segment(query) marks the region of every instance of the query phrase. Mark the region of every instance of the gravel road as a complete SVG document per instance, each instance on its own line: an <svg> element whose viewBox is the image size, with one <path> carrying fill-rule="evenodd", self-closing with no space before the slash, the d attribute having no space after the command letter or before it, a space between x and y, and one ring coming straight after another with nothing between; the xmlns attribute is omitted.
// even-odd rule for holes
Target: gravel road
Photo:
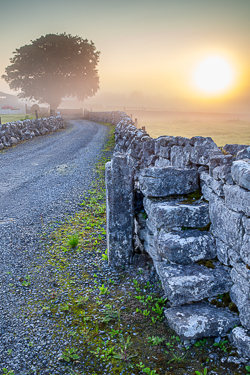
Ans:
<svg viewBox="0 0 250 375"><path fill-rule="evenodd" d="M27 341L27 336L31 336L32 331L36 331L36 336L41 343L45 340L49 344L51 337L44 327L38 321L34 322L20 315L20 308L27 303L29 291L18 287L18 280L28 273L29 266L37 254L39 246L39 233L44 225L56 220L63 220L66 214L72 214L78 210L82 194L87 191L94 176L93 167L95 163L99 158L109 130L107 127L84 120L72 120L67 128L56 133L30 140L0 153L0 272L1 276L0 283L0 374L3 367L14 370L15 375L26 375L31 372L36 373L36 368L42 368L46 364L43 358L39 358L39 349L27 350L30 345ZM39 359L41 367L31 364L39 363Z"/></svg>

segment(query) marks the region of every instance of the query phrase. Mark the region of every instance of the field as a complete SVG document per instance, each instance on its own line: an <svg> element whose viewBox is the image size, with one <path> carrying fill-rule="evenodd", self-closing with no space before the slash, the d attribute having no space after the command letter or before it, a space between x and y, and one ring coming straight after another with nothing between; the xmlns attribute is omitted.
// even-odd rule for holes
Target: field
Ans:
<svg viewBox="0 0 250 375"><path fill-rule="evenodd" d="M8 114L6 115L0 115L2 125L3 124L8 122L12 122L20 120L24 120L27 115L30 119L34 119L35 117L34 115L30 114L29 115L23 114Z"/></svg>
<svg viewBox="0 0 250 375"><path fill-rule="evenodd" d="M228 143L245 144L250 145L250 115L213 114L209 114L181 112L171 112L135 111L134 113L131 111L133 115L133 119L138 118L138 128L145 126L147 131L151 137L156 138L162 135L182 136L190 138L197 135L206 137L207 135L215 141L218 146L223 146Z"/></svg>

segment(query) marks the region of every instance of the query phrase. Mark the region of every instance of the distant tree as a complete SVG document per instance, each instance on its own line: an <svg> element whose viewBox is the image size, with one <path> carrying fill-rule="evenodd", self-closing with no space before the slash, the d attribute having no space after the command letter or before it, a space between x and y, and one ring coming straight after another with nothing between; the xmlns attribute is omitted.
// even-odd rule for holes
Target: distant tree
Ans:
<svg viewBox="0 0 250 375"><path fill-rule="evenodd" d="M97 68L100 52L96 50L93 42L78 36L74 36L64 33L62 34L48 34L35 40L30 44L21 47L14 52L14 57L10 59L11 64L5 70L6 74L2 76L12 89L16 91L21 90L17 97L22 98L34 99L42 103L48 103L51 109L56 109L59 105L63 97L76 97L79 101L94 96L99 88L99 78Z"/></svg>

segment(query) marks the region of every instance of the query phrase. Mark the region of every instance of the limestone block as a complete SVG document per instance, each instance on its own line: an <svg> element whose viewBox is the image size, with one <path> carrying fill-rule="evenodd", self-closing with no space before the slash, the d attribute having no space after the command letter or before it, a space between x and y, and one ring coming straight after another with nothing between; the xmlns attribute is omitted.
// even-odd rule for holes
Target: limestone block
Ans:
<svg viewBox="0 0 250 375"><path fill-rule="evenodd" d="M186 305L178 307L173 307L165 310L165 315L169 325L177 334L182 340L187 340L200 339L204 337L220 336L225 334L231 330L235 325L240 323L238 316L226 310L214 307L206 303L199 302L201 303L195 303L191 305Z"/></svg>
<svg viewBox="0 0 250 375"><path fill-rule="evenodd" d="M206 146L207 148L214 149L218 149L217 145L216 144L212 139L211 137L207 137L195 136L191 138L190 143L192 145L195 147L198 146Z"/></svg>
<svg viewBox="0 0 250 375"><path fill-rule="evenodd" d="M213 169L212 174L213 178L216 180L221 180L225 181L228 177L228 173L229 175L231 172L231 165L224 165L222 166L218 166Z"/></svg>
<svg viewBox="0 0 250 375"><path fill-rule="evenodd" d="M184 168L189 165L190 165L190 156L192 147L190 146L185 147L179 146L172 146L171 149L171 153L170 157L171 163L172 166L180 168Z"/></svg>
<svg viewBox="0 0 250 375"><path fill-rule="evenodd" d="M217 256L220 262L224 264L225 265L230 265L229 256L228 254L230 247L224 243L224 242L217 238L216 241L217 252Z"/></svg>
<svg viewBox="0 0 250 375"><path fill-rule="evenodd" d="M169 166L171 167L159 168L154 167L152 168L146 168L141 171L139 178L140 188L145 197L164 197L172 195L187 194L195 191L199 188L198 181L198 172L193 170L184 170L176 168Z"/></svg>
<svg viewBox="0 0 250 375"><path fill-rule="evenodd" d="M153 233L148 229L146 232L146 234L144 244L144 248L146 252L150 255L154 262L157 261L157 262L161 262L162 261L162 257L158 254L155 248L154 237Z"/></svg>
<svg viewBox="0 0 250 375"><path fill-rule="evenodd" d="M210 217L213 228L214 235L229 246L233 248L239 252L242 243L243 233L243 228L241 224L241 220L243 215L230 210L226 205L222 199L218 197L213 193L210 197L210 206L209 204Z"/></svg>
<svg viewBox="0 0 250 375"><path fill-rule="evenodd" d="M170 155L171 147L169 146L164 146L166 147L160 146L159 154L159 158L160 157L167 159L170 159Z"/></svg>
<svg viewBox="0 0 250 375"><path fill-rule="evenodd" d="M194 301L199 301L205 298L216 296L228 292L233 284L225 266L221 266L214 269L210 269L197 264L189 265L172 265L162 262L157 265L157 272L160 277L164 291L166 296L173 305L176 306L188 303Z"/></svg>
<svg viewBox="0 0 250 375"><path fill-rule="evenodd" d="M242 160L239 160L234 162L231 169L232 177L235 183L240 186L248 190L250 190L250 159L246 159Z"/></svg>
<svg viewBox="0 0 250 375"><path fill-rule="evenodd" d="M250 337L245 329L241 327L237 327L232 330L232 336L234 345L236 346L238 351L240 355L245 357L250 358Z"/></svg>
<svg viewBox="0 0 250 375"><path fill-rule="evenodd" d="M250 146L246 146L246 148L242 150L237 153L236 158L238 160L246 159L250 159Z"/></svg>
<svg viewBox="0 0 250 375"><path fill-rule="evenodd" d="M234 268L233 267L230 273L232 280L237 286L239 288L243 291L247 298L250 299L250 284L248 280L239 273L238 274L237 270Z"/></svg>
<svg viewBox="0 0 250 375"><path fill-rule="evenodd" d="M244 229L246 234L250 235L250 218L248 218L244 216L243 215L242 221Z"/></svg>
<svg viewBox="0 0 250 375"><path fill-rule="evenodd" d="M169 159L164 159L166 158L159 157L155 162L155 167L160 168L162 168L166 167L171 166L171 163Z"/></svg>
<svg viewBox="0 0 250 375"><path fill-rule="evenodd" d="M209 213L209 205L205 202L199 203L191 205L192 204L182 204L180 200L173 200L155 201L145 197L144 202L144 208L147 214L152 226L156 229L164 229L176 227L187 227L198 228L206 226L210 222Z"/></svg>
<svg viewBox="0 0 250 375"><path fill-rule="evenodd" d="M208 145L204 145L200 146L196 146L191 148L190 159L191 162L195 164L204 165L208 165L209 161L210 153L211 153L211 149L206 146Z"/></svg>
<svg viewBox="0 0 250 375"><path fill-rule="evenodd" d="M250 192L236 185L232 186L228 185L224 185L223 189L224 189L225 198L225 202L227 206L227 207L236 212L242 212L246 214L248 216L250 216Z"/></svg>
<svg viewBox="0 0 250 375"><path fill-rule="evenodd" d="M216 257L216 253L215 241L213 237L210 233L206 232L202 232L197 230L187 230L176 233L170 233L161 231L155 239L155 247L158 254L165 260L171 263L186 265L187 264L191 264L197 261L204 259L212 259Z"/></svg>
<svg viewBox="0 0 250 375"><path fill-rule="evenodd" d="M227 165L231 166L233 162L233 158L232 155L217 154L211 154L209 164L209 173L212 177L214 168L218 167L219 166Z"/></svg>
<svg viewBox="0 0 250 375"><path fill-rule="evenodd" d="M240 254L243 261L250 267L250 236L249 234L245 234L243 238L243 241L242 246L240 250Z"/></svg>
<svg viewBox="0 0 250 375"><path fill-rule="evenodd" d="M201 188L203 195L207 193L207 194L209 198L210 193L209 192L206 188L205 186L206 186L211 189L217 195L221 197L224 197L224 192L223 188L224 184L220 181L218 181L212 178L208 173L204 172L203 172L201 173L200 174L200 182Z"/></svg>
<svg viewBox="0 0 250 375"><path fill-rule="evenodd" d="M106 192L107 214L107 234L108 250L109 264L118 266L121 265L130 264L132 260L133 250L134 218L134 178L133 163L130 157L126 154L116 154L110 162L106 164L106 173L105 177L106 181Z"/></svg>
<svg viewBox="0 0 250 375"><path fill-rule="evenodd" d="M248 147L247 145L233 144L226 144L223 148L225 151L232 155L235 155L242 150L246 149Z"/></svg>
<svg viewBox="0 0 250 375"><path fill-rule="evenodd" d="M230 295L231 299L236 305L239 311L240 315L239 315L241 323L245 328L250 329L250 299L248 299L246 295L240 288L237 284L234 284L231 289L230 291Z"/></svg>
<svg viewBox="0 0 250 375"><path fill-rule="evenodd" d="M177 145L177 142L176 137L170 136L161 136L155 140L155 154L159 155L159 154L161 147L170 147L174 145Z"/></svg>

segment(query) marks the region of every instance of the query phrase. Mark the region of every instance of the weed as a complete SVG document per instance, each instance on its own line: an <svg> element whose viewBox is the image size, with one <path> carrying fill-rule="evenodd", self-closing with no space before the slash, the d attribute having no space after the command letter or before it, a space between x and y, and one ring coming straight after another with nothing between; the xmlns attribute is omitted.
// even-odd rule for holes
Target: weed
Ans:
<svg viewBox="0 0 250 375"><path fill-rule="evenodd" d="M250 366L245 366L246 371L249 373L250 373Z"/></svg>
<svg viewBox="0 0 250 375"><path fill-rule="evenodd" d="M100 290L99 294L102 295L103 295L107 294L107 295L111 293L108 291L108 287L105 287L103 283L101 287L99 287L99 292Z"/></svg>
<svg viewBox="0 0 250 375"><path fill-rule="evenodd" d="M207 375L207 368L205 368L203 373L198 371L195 371L195 374L200 375Z"/></svg>
<svg viewBox="0 0 250 375"><path fill-rule="evenodd" d="M68 243L68 245L72 248L76 248L79 242L79 240L78 235L74 234L76 235L73 235L69 238Z"/></svg>
<svg viewBox="0 0 250 375"><path fill-rule="evenodd" d="M202 347L207 343L207 339L205 338L203 339L198 341L193 345L196 347Z"/></svg>
<svg viewBox="0 0 250 375"><path fill-rule="evenodd" d="M168 362L168 363L175 362L179 362L179 363L184 361L186 356L186 354L182 356L180 356L173 354L173 358L169 361Z"/></svg>
<svg viewBox="0 0 250 375"><path fill-rule="evenodd" d="M161 338L157 336L151 336L153 337L149 337L148 340L152 345L159 345L166 340L163 338Z"/></svg>
<svg viewBox="0 0 250 375"><path fill-rule="evenodd" d="M73 348L69 349L68 348L62 353L62 357L59 358L67 362L70 362L74 360L79 359L79 355L76 354L78 350Z"/></svg>
<svg viewBox="0 0 250 375"><path fill-rule="evenodd" d="M11 355L12 353L12 349L8 349L7 352L8 355Z"/></svg>
<svg viewBox="0 0 250 375"><path fill-rule="evenodd" d="M107 248L104 255L103 253L102 255L102 259L108 261Z"/></svg>
<svg viewBox="0 0 250 375"><path fill-rule="evenodd" d="M3 374L6 375L14 375L14 371L13 370L9 370L6 368L1 369L3 370Z"/></svg>
<svg viewBox="0 0 250 375"><path fill-rule="evenodd" d="M225 352L227 352L226 344L228 343L228 340L222 340L224 341L220 341L219 343L214 343L213 346L218 347Z"/></svg>

